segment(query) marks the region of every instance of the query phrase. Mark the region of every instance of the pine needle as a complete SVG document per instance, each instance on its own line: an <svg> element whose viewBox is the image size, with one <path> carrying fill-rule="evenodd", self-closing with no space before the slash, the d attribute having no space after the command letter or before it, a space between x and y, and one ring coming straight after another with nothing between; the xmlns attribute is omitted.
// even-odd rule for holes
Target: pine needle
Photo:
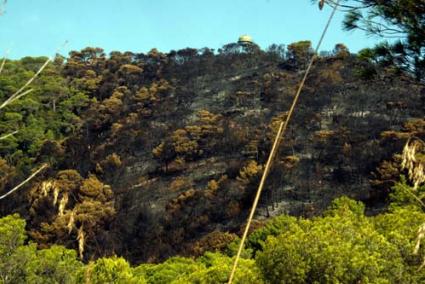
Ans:
<svg viewBox="0 0 425 284"><path fill-rule="evenodd" d="M79 246L79 253L80 259L83 259L84 248L85 244L85 235L83 229L83 225L79 228L77 238Z"/></svg>

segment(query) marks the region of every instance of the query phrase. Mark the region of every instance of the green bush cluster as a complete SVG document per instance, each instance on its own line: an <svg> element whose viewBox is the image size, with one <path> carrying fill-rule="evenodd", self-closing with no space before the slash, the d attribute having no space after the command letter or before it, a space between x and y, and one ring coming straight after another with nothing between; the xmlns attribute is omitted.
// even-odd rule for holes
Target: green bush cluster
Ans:
<svg viewBox="0 0 425 284"><path fill-rule="evenodd" d="M425 279L425 271L419 268L425 256L425 249L421 246L415 255L413 250L417 244L417 230L425 219L425 214L420 207L412 204L391 206L388 212L372 217L364 216L364 204L344 197L335 200L322 216L309 219L281 216L271 219L267 224L250 235L236 274L234 283L423 283ZM122 257L105 257L85 264L78 260L76 251L59 246L53 246L47 249L37 249L36 244L27 241L25 229L25 221L17 215L10 215L0 219L0 283L201 283L226 283L233 263L238 241L232 242L224 252L208 252L196 259L181 257L173 257L160 264L143 264L133 267Z"/></svg>
<svg viewBox="0 0 425 284"><path fill-rule="evenodd" d="M16 214L0 219L0 283L127 283L218 283L225 282L230 272L232 264L232 258L217 252L213 253L209 252L196 260L180 257L173 257L161 264L142 264L133 268L126 260L120 257L106 257L84 264L78 259L76 251L55 245L47 249L38 249L35 243L25 243L27 238L25 231L25 221ZM242 259L234 283L261 283L262 281L259 269L257 268L254 259Z"/></svg>
<svg viewBox="0 0 425 284"><path fill-rule="evenodd" d="M368 218L361 214L362 205L355 206L354 201L345 198L336 202L340 204L335 205L322 217L309 220L298 220L294 222L288 222L287 228L276 236L269 236L262 246L262 251L258 252L256 260L263 273L265 279L272 283L386 283L390 280L396 282L403 281L405 274L403 259L398 248L376 230L372 218Z"/></svg>
<svg viewBox="0 0 425 284"><path fill-rule="evenodd" d="M17 131L14 135L0 141L0 158L7 161L9 165L15 167L18 179L26 176L33 167L37 158L45 159L42 152L43 145L49 141L60 141L76 132L82 124L81 113L90 103L90 99L86 93L69 85L62 74L63 64L59 57L52 61L30 86L33 91L10 104L0 111L0 136ZM40 66L46 61L46 57L26 57L19 60L7 60L0 78L0 104L5 101L20 88L35 74ZM50 159L50 163L57 162ZM0 173L4 172L0 168Z"/></svg>

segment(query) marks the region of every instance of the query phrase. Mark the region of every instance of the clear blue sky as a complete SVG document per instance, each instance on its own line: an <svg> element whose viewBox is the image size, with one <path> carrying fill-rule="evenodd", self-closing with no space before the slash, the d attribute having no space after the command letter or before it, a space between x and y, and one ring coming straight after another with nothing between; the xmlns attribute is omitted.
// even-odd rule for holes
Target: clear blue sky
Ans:
<svg viewBox="0 0 425 284"><path fill-rule="evenodd" d="M102 47L107 52L114 50L140 52L146 52L155 47L164 52L189 47L197 48L208 47L216 49L225 44L236 41L240 34L249 34L263 49L273 43L287 44L295 41L309 39L315 44L330 12L330 7L321 11L308 0L95 0L9 0L5 8L6 12L0 19L0 58L6 50L10 50L8 57L19 58L24 56L51 55L66 41L70 42L59 52L65 56L69 50L78 50L88 46ZM340 12L335 18L321 50L331 50L336 43L343 42L353 51L372 45L379 40L375 38L369 38L361 32L344 32L341 24L343 16Z"/></svg>

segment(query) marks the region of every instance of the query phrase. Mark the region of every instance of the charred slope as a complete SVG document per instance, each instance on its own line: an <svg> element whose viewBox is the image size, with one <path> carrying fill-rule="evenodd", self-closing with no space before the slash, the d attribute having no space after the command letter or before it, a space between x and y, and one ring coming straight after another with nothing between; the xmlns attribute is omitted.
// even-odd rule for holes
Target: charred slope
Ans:
<svg viewBox="0 0 425 284"><path fill-rule="evenodd" d="M54 170L30 190L28 214L33 237L41 244L62 243L76 247L83 234L86 257L115 253L125 256L134 261L153 261L175 254L195 254L202 250L204 237L213 232L238 232L249 207L279 119L284 119L301 76L304 61L290 53L285 57L256 50L248 52L224 51L217 55L208 50L189 49L164 55L154 50L147 55L113 53L107 58L97 49L72 54L63 68L69 85L89 93L94 100L82 116L84 122L79 131L61 143L62 151L54 157ZM346 195L364 201L374 208L384 201L386 192L371 186L372 173L381 162L402 148L403 138L390 134L412 131L423 136L425 102L423 89L401 74L395 74L347 54L336 54L320 59L314 67L269 178L258 216L266 217L283 213L309 216L319 213L335 196ZM414 120L414 130L405 123Z"/></svg>

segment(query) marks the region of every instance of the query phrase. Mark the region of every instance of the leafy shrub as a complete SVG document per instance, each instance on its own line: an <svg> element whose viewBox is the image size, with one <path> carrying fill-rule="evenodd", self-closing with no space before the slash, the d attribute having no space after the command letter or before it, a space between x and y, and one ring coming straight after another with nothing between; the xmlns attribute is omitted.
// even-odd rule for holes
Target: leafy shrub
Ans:
<svg viewBox="0 0 425 284"><path fill-rule="evenodd" d="M226 283L229 277L233 263L233 259L218 253L207 253L197 261L202 265L201 268L186 277L172 283L180 284L187 283L212 283ZM250 259L240 259L233 283L255 284L259 284L263 283L259 270L256 266L255 261Z"/></svg>
<svg viewBox="0 0 425 284"><path fill-rule="evenodd" d="M140 276L138 277L134 276L131 267L125 259L117 257L113 257L109 258L101 258L87 265L83 275L80 275L80 281L87 283L127 283L146 283L145 279Z"/></svg>
<svg viewBox="0 0 425 284"><path fill-rule="evenodd" d="M373 222L361 214L363 206L344 198L335 201L326 216L310 220L293 220L278 236L269 236L263 246L263 251L257 253L256 261L261 270L265 280L275 283L381 283L388 281L402 281L406 272L404 268L402 256L397 246L388 241L385 237L375 230Z"/></svg>

